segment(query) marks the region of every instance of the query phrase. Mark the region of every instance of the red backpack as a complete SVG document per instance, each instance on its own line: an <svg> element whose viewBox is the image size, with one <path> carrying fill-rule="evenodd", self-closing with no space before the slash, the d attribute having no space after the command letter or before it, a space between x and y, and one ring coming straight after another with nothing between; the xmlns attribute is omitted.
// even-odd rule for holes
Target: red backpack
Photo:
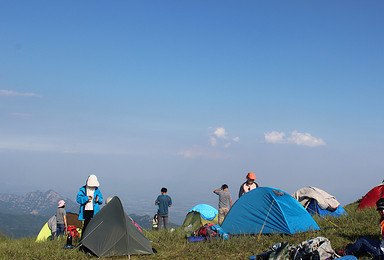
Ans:
<svg viewBox="0 0 384 260"><path fill-rule="evenodd" d="M217 235L217 233L211 229L211 225L212 226L217 224L212 223L208 223L206 224L195 231L196 236L209 237L213 237Z"/></svg>
<svg viewBox="0 0 384 260"><path fill-rule="evenodd" d="M68 231L68 235L71 235L73 239L75 239L79 237L80 235L75 226L68 226L67 231Z"/></svg>

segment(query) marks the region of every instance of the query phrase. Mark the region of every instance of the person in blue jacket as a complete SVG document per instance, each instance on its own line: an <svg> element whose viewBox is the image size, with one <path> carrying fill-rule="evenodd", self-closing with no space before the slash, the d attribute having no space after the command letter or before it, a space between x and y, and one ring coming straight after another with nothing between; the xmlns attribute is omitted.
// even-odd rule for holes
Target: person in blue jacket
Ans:
<svg viewBox="0 0 384 260"><path fill-rule="evenodd" d="M85 186L81 187L77 196L77 201L80 205L79 215L79 219L84 221L83 225L82 234L83 234L88 224L93 217L100 209L99 205L103 204L103 198L102 194L99 189L99 183L97 178L95 175L91 174L87 179Z"/></svg>

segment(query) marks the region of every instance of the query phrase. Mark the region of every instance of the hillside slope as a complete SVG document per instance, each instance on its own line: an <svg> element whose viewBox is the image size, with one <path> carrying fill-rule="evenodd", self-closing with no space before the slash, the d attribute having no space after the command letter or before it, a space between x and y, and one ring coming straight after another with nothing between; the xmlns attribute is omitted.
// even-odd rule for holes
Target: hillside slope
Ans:
<svg viewBox="0 0 384 260"><path fill-rule="evenodd" d="M42 216L28 215L18 215L12 214L0 213L0 232L7 236L12 238L33 237L37 236L40 230L47 221L47 217Z"/></svg>

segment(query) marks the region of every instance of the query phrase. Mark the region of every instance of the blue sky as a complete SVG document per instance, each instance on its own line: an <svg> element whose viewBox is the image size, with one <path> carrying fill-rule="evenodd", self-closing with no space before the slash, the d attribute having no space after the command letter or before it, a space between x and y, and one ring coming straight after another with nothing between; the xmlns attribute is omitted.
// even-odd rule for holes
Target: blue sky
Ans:
<svg viewBox="0 0 384 260"><path fill-rule="evenodd" d="M99 177L104 197L119 195L128 211L152 214L156 211L153 203L162 186L168 187L174 202L172 219L176 221L196 204L205 203L217 206L217 197L211 192L227 182L234 198L248 171L255 172L259 185L279 188L291 193L305 186L314 186L332 193L343 205L355 201L383 179L384 139L384 106L382 100L384 93L384 3L379 1L149 1L13 1L1 3L0 12L0 191L22 193L30 191L52 189L73 199L88 175L92 172Z"/></svg>

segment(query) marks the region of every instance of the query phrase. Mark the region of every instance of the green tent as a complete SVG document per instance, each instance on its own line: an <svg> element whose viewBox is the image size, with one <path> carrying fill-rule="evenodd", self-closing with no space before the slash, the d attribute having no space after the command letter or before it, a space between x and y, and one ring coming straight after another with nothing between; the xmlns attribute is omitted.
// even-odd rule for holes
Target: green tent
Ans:
<svg viewBox="0 0 384 260"><path fill-rule="evenodd" d="M185 219L183 223L183 227L188 227L186 226L192 225L192 229L195 230L204 225L208 223L211 223L218 224L218 214L216 209L206 204L199 204L190 210Z"/></svg>
<svg viewBox="0 0 384 260"><path fill-rule="evenodd" d="M140 254L152 254L153 252L150 242L133 223L130 219L128 215L124 212L123 207L119 198L115 196L112 200L97 213L89 223L84 233L79 245L92 252L99 257L107 257Z"/></svg>

